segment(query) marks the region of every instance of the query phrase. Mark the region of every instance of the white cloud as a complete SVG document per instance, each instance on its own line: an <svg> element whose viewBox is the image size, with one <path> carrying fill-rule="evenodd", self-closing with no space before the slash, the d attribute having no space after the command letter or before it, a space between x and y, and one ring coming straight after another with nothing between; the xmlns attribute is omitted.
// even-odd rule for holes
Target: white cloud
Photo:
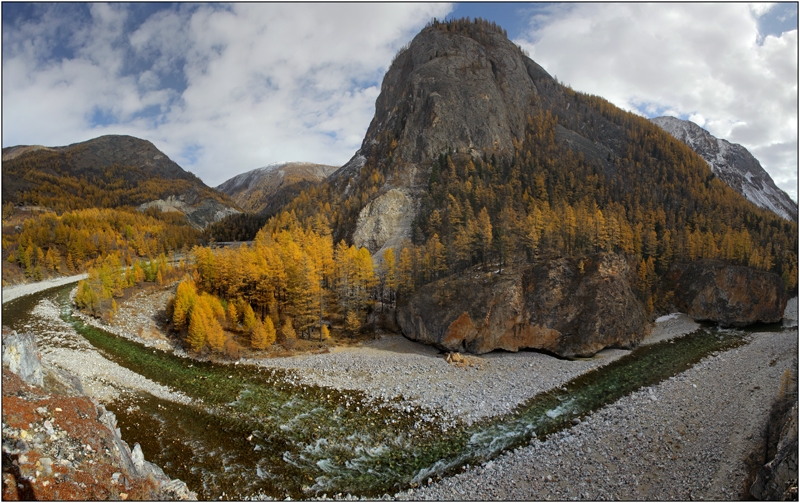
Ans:
<svg viewBox="0 0 800 503"><path fill-rule="evenodd" d="M239 4L187 6L158 11L128 33L122 29L129 17L124 4L91 4L88 16L65 21L52 10L8 34L4 26L3 95L4 146L29 143L63 145L110 133L129 134L151 140L170 157L213 187L238 173L279 160L300 160L341 165L357 150L373 115L380 82L394 54L434 16L441 17L451 10L449 4ZM74 58L51 58L56 33L67 33L67 45L74 50ZM98 110L119 120L115 125L92 127L91 118ZM161 111L155 117L142 114L150 107Z"/></svg>
<svg viewBox="0 0 800 503"><path fill-rule="evenodd" d="M560 5L532 19L530 34L515 42L523 46L539 64L575 89L604 97L622 108L649 115L658 110L667 110L669 115L703 118L705 128L714 135L743 145L755 155L775 180L785 180L783 187L796 201L797 159L797 30L759 39L757 18L768 11L766 4L704 3L661 4L598 4Z"/></svg>
<svg viewBox="0 0 800 503"><path fill-rule="evenodd" d="M774 3L753 3L749 4L749 8L755 17L758 18L764 15L772 9L776 4Z"/></svg>
<svg viewBox="0 0 800 503"><path fill-rule="evenodd" d="M183 4L159 10L135 27L127 4L41 4L36 18L3 27L3 145L25 144L64 145L109 133L128 134L151 140L169 156L213 186L238 173L279 160L302 160L339 165L346 162L359 146L371 118L383 75L397 50L409 41L432 16L441 18L451 10L450 4L261 4L239 3L231 4ZM603 96L619 106L640 114L662 113L694 118L713 134L745 145L796 199L797 159L797 31L759 38L756 18L768 12L763 4L559 4L537 10L528 39L516 40L548 71L579 90ZM117 122L107 126L92 124L96 112Z"/></svg>

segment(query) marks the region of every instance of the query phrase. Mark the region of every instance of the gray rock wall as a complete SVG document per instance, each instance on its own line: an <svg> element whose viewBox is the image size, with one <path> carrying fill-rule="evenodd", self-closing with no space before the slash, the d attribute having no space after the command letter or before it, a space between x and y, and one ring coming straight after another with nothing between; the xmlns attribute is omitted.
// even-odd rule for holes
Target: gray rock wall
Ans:
<svg viewBox="0 0 800 503"><path fill-rule="evenodd" d="M741 266L737 266L714 260L701 260L686 264L675 264L663 279L659 289L663 291L674 291L673 309L685 313L696 321L713 321L725 326L743 327L757 322L768 323L781 322L787 302L787 297L782 279L778 275Z"/></svg>
<svg viewBox="0 0 800 503"><path fill-rule="evenodd" d="M26 382L33 385L39 386L43 386L43 375L40 356L37 348L35 336L31 334L27 333L20 334L16 332L7 333L3 330L2 339L2 361L3 365L8 367L12 372L18 375Z"/></svg>

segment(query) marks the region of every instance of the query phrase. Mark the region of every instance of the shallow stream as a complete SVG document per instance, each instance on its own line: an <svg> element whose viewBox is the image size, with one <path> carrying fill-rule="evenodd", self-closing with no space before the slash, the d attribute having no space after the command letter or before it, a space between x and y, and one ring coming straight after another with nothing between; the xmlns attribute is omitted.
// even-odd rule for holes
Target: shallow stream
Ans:
<svg viewBox="0 0 800 503"><path fill-rule="evenodd" d="M535 434L539 439L569 426L573 421L644 386L653 385L687 369L709 353L727 350L745 342L747 331L704 327L686 337L639 348L619 360L574 379L561 388L535 396L508 415L466 426L444 427L436 412L417 408L406 412L395 402L372 401L358 391L343 391L297 384L291 372L241 365L198 362L142 345L94 328L73 317L69 300L70 285L11 301L3 306L3 324L17 330L37 331L43 321L36 319L34 306L49 298L61 307L61 318L109 360L194 399L190 406L139 393L128 393L106 407L116 413L123 437L129 444L140 443L147 459L161 466L170 477L183 479L203 499L241 499L261 496L303 498L341 493L377 497L459 471L467 464L475 465L529 442ZM49 345L68 344L62 340L45 337L38 339L42 351ZM535 379L536 375L521 375L519 379Z"/></svg>

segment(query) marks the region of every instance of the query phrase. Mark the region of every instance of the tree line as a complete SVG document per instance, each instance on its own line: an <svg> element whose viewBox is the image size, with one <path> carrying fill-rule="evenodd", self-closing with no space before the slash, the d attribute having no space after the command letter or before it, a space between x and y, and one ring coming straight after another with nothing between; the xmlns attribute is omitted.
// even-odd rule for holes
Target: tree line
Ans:
<svg viewBox="0 0 800 503"><path fill-rule="evenodd" d="M330 324L341 323L347 332L356 333L365 321L366 314L378 305L395 302L398 279L393 250L386 252L381 266L376 269L370 252L365 248L357 248L342 241L334 245L329 227L316 228L302 225L293 213L281 212L270 220L257 234L251 246L244 244L236 248L213 249L199 246L192 250L191 272L180 283L168 309L175 330L180 333L187 347L195 351L222 351L235 334L245 338L253 349L264 349L280 338L287 341L297 337L322 340L330 336Z"/></svg>
<svg viewBox="0 0 800 503"><path fill-rule="evenodd" d="M201 242L202 233L190 226L183 215L160 212L154 208L143 212L132 209L90 208L69 211L59 215L51 211L38 213L27 219L16 230L4 224L2 246L6 267L19 267L26 278L37 281L53 275L85 272L99 258L114 254L129 267L139 257L154 257L184 248L188 251L193 246Z"/></svg>

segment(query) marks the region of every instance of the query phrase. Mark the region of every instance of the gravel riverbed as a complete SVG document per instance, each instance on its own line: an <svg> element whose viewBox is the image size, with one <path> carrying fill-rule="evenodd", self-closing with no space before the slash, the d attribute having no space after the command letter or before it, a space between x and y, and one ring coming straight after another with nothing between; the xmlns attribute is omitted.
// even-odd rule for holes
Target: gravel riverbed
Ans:
<svg viewBox="0 0 800 503"><path fill-rule="evenodd" d="M602 408L574 427L505 454L480 466L470 467L463 473L394 495L397 500L610 500L740 500L746 473L745 457L764 443L762 437L772 402L778 396L782 373L797 363L797 332L785 331L780 333L755 333L747 345L707 357L690 369L655 386L647 387Z"/></svg>
<svg viewBox="0 0 800 503"><path fill-rule="evenodd" d="M567 360L532 351L513 353L500 351L478 356L468 356L468 365L454 365L447 362L444 354L432 347L412 342L401 335L384 333L376 339L354 346L343 346L323 354L304 354L286 357L255 359L240 359L240 363L287 370L291 372L290 382L297 385L315 385L343 390L358 390L374 401L382 404L398 399L400 408L424 408L434 411L447 428L459 421L468 425L480 419L506 414L537 394L560 386L580 375L630 354L630 350L606 349L589 359ZM86 322L151 347L169 349L174 344L158 332L157 320L173 289L165 289L160 291L141 293L121 304L113 326L82 314L77 314ZM685 315L677 313L660 318L642 344L651 344L692 332L700 326ZM172 347L176 354L185 355L184 351Z"/></svg>
<svg viewBox="0 0 800 503"><path fill-rule="evenodd" d="M43 299L33 308L35 322L27 328L35 333L43 364L60 368L78 376L87 394L103 402L108 402L118 397L120 393L134 391L143 391L163 399L184 403L190 403L191 399L185 395L148 379L107 359L74 330L72 326L61 319L59 306L48 299Z"/></svg>
<svg viewBox="0 0 800 503"><path fill-rule="evenodd" d="M797 329L750 335L751 343L733 350L709 356L690 369L655 386L644 388L595 412L574 427L505 454L480 466L466 467L463 473L394 495L397 500L461 500L626 499L647 500L738 499L746 473L744 458L760 444L770 407L778 393L782 373L797 362ZM605 350L593 358L570 361L535 352L497 352L469 358L467 366L452 365L434 348L414 343L399 335L383 334L377 339L357 346L340 347L327 354L310 354L239 362L291 370L295 384L309 384L361 391L374 400L386 401L399 396L403 407L428 407L447 418L470 424L480 419L504 414L538 393L558 387L577 376L629 354L628 350ZM174 401L185 401L187 397L149 381L141 383L121 367L100 362L98 352L84 362L77 347L50 352L45 358L80 375L88 391L102 400L121 389L140 389ZM91 323L134 340L165 348L168 341L155 333L156 319L169 292L140 297L121 307L114 328L92 319ZM677 314L660 318L643 345L692 332L698 325L686 316ZM792 299L787 307L787 325L797 327L797 299ZM56 305L36 307L51 311L50 319L59 321Z"/></svg>

